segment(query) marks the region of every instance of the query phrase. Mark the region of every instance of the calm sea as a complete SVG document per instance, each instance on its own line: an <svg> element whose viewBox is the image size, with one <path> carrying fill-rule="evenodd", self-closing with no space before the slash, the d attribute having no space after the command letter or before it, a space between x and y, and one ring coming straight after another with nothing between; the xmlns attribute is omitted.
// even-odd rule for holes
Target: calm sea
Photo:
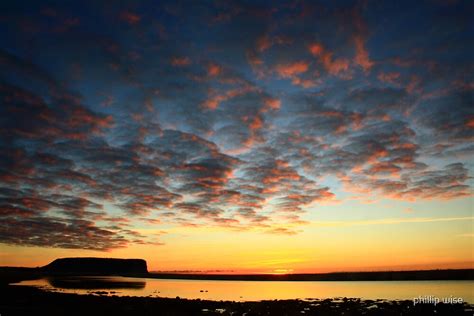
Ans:
<svg viewBox="0 0 474 316"><path fill-rule="evenodd" d="M195 299L250 301L280 299L317 299L346 297L368 299L411 300L415 298L436 297L440 299L449 298L462 298L464 302L474 304L474 281L334 281L226 281L161 279L114 277L70 277L68 278L46 278L35 280L23 281L17 284L41 287L46 290L83 294L100 291L107 295L128 296L177 297Z"/></svg>

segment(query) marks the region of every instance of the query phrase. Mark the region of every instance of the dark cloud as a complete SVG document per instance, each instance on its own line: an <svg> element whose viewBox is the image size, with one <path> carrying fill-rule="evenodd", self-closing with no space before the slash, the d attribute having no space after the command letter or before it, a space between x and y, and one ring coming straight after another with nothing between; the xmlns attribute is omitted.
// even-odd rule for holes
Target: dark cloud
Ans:
<svg viewBox="0 0 474 316"><path fill-rule="evenodd" d="M437 137L437 141L448 141L453 143L471 141L474 137L474 110L472 105L473 101L473 95L472 91L454 91L454 93L436 98L430 98L419 105L414 113L417 117L417 121L423 126L430 129Z"/></svg>
<svg viewBox="0 0 474 316"><path fill-rule="evenodd" d="M370 113L389 113L394 110L395 111L401 113L411 105L407 99L407 92L403 89L390 88L386 87L387 88L371 88L357 89L349 93L343 105L343 106L352 110L358 110Z"/></svg>
<svg viewBox="0 0 474 316"><path fill-rule="evenodd" d="M34 217L22 219L15 217L2 218L0 226L0 240L5 243L27 246L50 247L60 248L83 249L99 250L103 251L115 248L125 247L128 243L127 238L113 231L97 227L92 221L76 220L66 221L60 218L44 217Z"/></svg>
<svg viewBox="0 0 474 316"><path fill-rule="evenodd" d="M462 163L455 163L438 170L429 170L406 173L397 180L368 177L363 178L357 176L347 180L350 185L355 186L363 190L367 190L371 192L378 192L388 197L396 199L414 200L421 199L450 199L468 196L472 194L470 187L465 183L469 178L468 171Z"/></svg>

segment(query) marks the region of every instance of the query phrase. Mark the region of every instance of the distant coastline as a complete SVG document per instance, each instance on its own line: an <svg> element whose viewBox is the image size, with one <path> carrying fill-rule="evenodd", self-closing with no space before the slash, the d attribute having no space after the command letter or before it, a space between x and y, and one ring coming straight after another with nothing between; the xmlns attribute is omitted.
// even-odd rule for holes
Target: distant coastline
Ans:
<svg viewBox="0 0 474 316"><path fill-rule="evenodd" d="M63 273L57 274L45 271L40 268L0 267L0 283L4 284L8 284L50 276L79 275L115 275L127 277L143 278L166 279L201 280L217 280L250 281L353 281L407 281L452 280L474 280L474 269L433 270L409 271L363 272L344 272L317 274L286 274L282 275L260 274L186 274L160 273L113 273L109 274L91 273L84 274L72 273Z"/></svg>
<svg viewBox="0 0 474 316"><path fill-rule="evenodd" d="M340 272L328 273L306 274L195 274L173 273L148 273L148 278L167 279L215 280L255 281L409 281L432 280L474 280L474 269L441 269L439 270L394 271L357 272Z"/></svg>

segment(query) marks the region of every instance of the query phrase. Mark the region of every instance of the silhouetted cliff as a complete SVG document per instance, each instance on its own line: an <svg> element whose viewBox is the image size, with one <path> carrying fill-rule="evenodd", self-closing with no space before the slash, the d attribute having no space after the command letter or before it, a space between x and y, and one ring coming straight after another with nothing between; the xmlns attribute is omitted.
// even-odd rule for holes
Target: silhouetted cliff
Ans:
<svg viewBox="0 0 474 316"><path fill-rule="evenodd" d="M148 274L146 261L141 259L123 259L101 258L61 258L55 260L41 269L48 274L76 274L74 275L83 274L95 275L136 274Z"/></svg>

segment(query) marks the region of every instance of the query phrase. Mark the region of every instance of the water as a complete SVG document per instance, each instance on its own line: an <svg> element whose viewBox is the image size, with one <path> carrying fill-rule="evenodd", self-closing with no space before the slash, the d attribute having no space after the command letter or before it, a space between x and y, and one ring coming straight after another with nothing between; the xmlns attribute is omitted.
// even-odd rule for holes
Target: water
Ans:
<svg viewBox="0 0 474 316"><path fill-rule="evenodd" d="M82 294L88 294L99 291L103 294L110 295L127 296L178 297L192 299L251 301L282 299L338 298L345 297L368 299L411 300L420 297L455 298L462 298L464 302L474 304L474 281L334 281L229 281L161 279L116 277L69 277L67 278L45 278L34 280L23 281L17 284L40 287L46 290Z"/></svg>

